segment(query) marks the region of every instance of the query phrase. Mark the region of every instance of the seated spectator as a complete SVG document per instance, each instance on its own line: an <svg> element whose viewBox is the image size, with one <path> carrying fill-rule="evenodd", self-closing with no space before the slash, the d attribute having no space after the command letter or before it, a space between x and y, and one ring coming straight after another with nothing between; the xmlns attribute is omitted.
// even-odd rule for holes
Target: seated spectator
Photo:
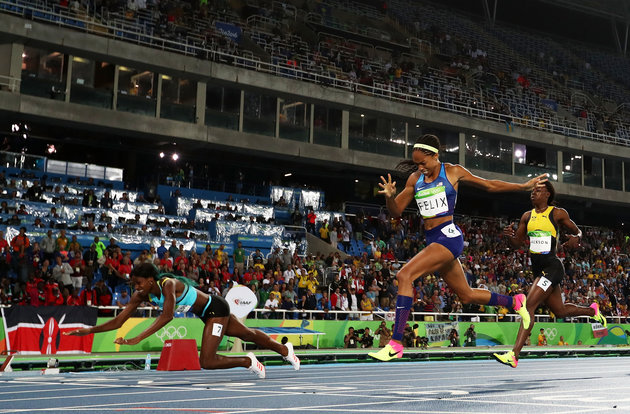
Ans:
<svg viewBox="0 0 630 414"><path fill-rule="evenodd" d="M89 207L94 208L98 207L99 203L98 199L96 197L93 189L89 189L84 192L84 196L81 203L83 207Z"/></svg>
<svg viewBox="0 0 630 414"><path fill-rule="evenodd" d="M42 222L41 218L37 217L36 217L33 223L33 227L38 228L44 228L46 227L44 223Z"/></svg>
<svg viewBox="0 0 630 414"><path fill-rule="evenodd" d="M84 304L79 294L79 289L74 289L67 298L66 303L69 306L83 306Z"/></svg>
<svg viewBox="0 0 630 414"><path fill-rule="evenodd" d="M100 201L100 207L104 209L111 209L113 206L113 200L110 196L110 192L106 191Z"/></svg>
<svg viewBox="0 0 630 414"><path fill-rule="evenodd" d="M39 181L34 181L33 186L29 187L24 196L24 198L30 201L38 202L41 201L41 198L44 190L42 186L40 185Z"/></svg>
<svg viewBox="0 0 630 414"><path fill-rule="evenodd" d="M130 299L127 289L122 289L119 296L116 301L116 305L121 308L123 308L129 303Z"/></svg>
<svg viewBox="0 0 630 414"><path fill-rule="evenodd" d="M272 291L269 296L264 305L265 313L263 313L263 317L270 319L274 319L278 318L276 311L278 309L279 305L276 295Z"/></svg>
<svg viewBox="0 0 630 414"><path fill-rule="evenodd" d="M65 304L65 300L60 291L59 286L54 286L47 297L46 304L46 306L60 306Z"/></svg>
<svg viewBox="0 0 630 414"><path fill-rule="evenodd" d="M98 306L111 306L112 302L112 295L111 290L107 287L102 279L96 282L96 289L98 296ZM113 310L100 310L99 315L107 316L113 314Z"/></svg>
<svg viewBox="0 0 630 414"><path fill-rule="evenodd" d="M99 293L95 285L88 284L80 293L80 296L83 304L87 306L98 306L98 297Z"/></svg>

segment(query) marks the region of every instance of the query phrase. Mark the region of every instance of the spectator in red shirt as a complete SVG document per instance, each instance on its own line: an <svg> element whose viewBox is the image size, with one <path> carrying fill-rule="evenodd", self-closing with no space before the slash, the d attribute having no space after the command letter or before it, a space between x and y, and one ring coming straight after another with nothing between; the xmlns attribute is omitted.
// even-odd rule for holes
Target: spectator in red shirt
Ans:
<svg viewBox="0 0 630 414"><path fill-rule="evenodd" d="M97 306L98 304L98 291L95 286L90 287L89 284L88 286L80 292L80 296L83 303L88 306Z"/></svg>
<svg viewBox="0 0 630 414"><path fill-rule="evenodd" d="M83 306L83 302L81 298L77 289L74 289L72 293L67 299L67 305L70 306Z"/></svg>
<svg viewBox="0 0 630 414"><path fill-rule="evenodd" d="M173 268L173 261L168 251L166 251L163 256L160 260L159 262L160 270L166 272L171 272Z"/></svg>
<svg viewBox="0 0 630 414"><path fill-rule="evenodd" d="M28 266L26 253L28 248L30 247L30 241L26 233L26 227L21 227L17 236L15 236L11 242L12 253L12 263L20 281L26 281L28 278Z"/></svg>
<svg viewBox="0 0 630 414"><path fill-rule="evenodd" d="M125 281L129 279L129 276L133 268L133 264L132 263L129 255L125 255L117 269L117 275L120 279L125 280Z"/></svg>
<svg viewBox="0 0 630 414"><path fill-rule="evenodd" d="M310 210L307 216L307 220L306 225L307 225L307 229L310 233L315 234L315 226L316 216L313 209L310 209Z"/></svg>
<svg viewBox="0 0 630 414"><path fill-rule="evenodd" d="M231 280L232 280L232 274L230 273L227 265L221 265L220 269L221 271L221 275L223 282L227 283L228 282Z"/></svg>
<svg viewBox="0 0 630 414"><path fill-rule="evenodd" d="M60 306L65 304L65 302L64 298L61 293L58 286L54 286L56 287L53 287L49 295L47 296L46 303L47 306Z"/></svg>
<svg viewBox="0 0 630 414"><path fill-rule="evenodd" d="M111 306L113 297L111 292L109 288L105 284L101 278L96 284L96 289L98 293L98 306ZM113 314L113 310L109 309L105 310L100 310L98 315L107 316Z"/></svg>

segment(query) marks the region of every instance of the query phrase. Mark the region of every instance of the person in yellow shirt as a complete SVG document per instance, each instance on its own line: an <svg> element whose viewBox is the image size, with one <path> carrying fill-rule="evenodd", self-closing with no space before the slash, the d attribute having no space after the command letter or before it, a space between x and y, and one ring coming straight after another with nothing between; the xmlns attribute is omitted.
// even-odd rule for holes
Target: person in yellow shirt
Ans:
<svg viewBox="0 0 630 414"><path fill-rule="evenodd" d="M298 278L298 294L300 297L306 294L306 290L308 289L309 275L308 273L302 273L298 275L296 275L296 278Z"/></svg>
<svg viewBox="0 0 630 414"><path fill-rule="evenodd" d="M560 346L567 346L570 344L564 340L563 336L560 336L558 344Z"/></svg>
<svg viewBox="0 0 630 414"><path fill-rule="evenodd" d="M310 273L308 274L307 275L307 288L311 293L315 294L316 292L317 286L320 284L314 274Z"/></svg>
<svg viewBox="0 0 630 414"><path fill-rule="evenodd" d="M273 287L269 294L269 296L270 298L272 294L279 300L281 300L281 296L282 298L280 291L279 286L276 282L273 286Z"/></svg>
<svg viewBox="0 0 630 414"><path fill-rule="evenodd" d="M225 251L225 245L223 244L221 244L219 248L219 249L216 250L217 258L221 264L225 258L227 257L227 253Z"/></svg>
<svg viewBox="0 0 630 414"><path fill-rule="evenodd" d="M319 230L321 239L327 242L329 242L329 227L327 221L327 219L325 219L321 226Z"/></svg>
<svg viewBox="0 0 630 414"><path fill-rule="evenodd" d="M545 333L544 335L544 330L542 327L538 336L538 341L537 345L540 346L546 346L547 344L547 339Z"/></svg>

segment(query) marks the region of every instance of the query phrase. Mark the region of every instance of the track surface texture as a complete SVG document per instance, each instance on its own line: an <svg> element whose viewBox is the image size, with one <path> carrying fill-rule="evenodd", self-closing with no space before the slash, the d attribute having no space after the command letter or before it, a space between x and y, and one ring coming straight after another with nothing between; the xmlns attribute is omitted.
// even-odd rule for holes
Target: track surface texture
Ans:
<svg viewBox="0 0 630 414"><path fill-rule="evenodd" d="M491 360L439 362L358 363L350 364L306 365L297 373L288 366L267 367L267 379L261 380L245 370L168 372L150 371L105 371L51 375L38 375L34 373L6 373L0 377L0 413L35 412L122 412L145 413L167 412L186 413L262 413L266 412L365 413L581 413L630 413L630 357L591 358L522 360L516 370Z"/></svg>

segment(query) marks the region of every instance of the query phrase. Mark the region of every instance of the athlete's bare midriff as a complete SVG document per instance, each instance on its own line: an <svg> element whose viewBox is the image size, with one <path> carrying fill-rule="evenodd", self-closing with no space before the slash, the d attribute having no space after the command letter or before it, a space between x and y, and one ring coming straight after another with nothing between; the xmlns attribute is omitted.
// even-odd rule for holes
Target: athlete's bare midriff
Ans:
<svg viewBox="0 0 630 414"><path fill-rule="evenodd" d="M423 226L425 230L430 230L437 227L442 224L448 222L453 221L453 216L445 216L441 217L429 218L423 219Z"/></svg>

